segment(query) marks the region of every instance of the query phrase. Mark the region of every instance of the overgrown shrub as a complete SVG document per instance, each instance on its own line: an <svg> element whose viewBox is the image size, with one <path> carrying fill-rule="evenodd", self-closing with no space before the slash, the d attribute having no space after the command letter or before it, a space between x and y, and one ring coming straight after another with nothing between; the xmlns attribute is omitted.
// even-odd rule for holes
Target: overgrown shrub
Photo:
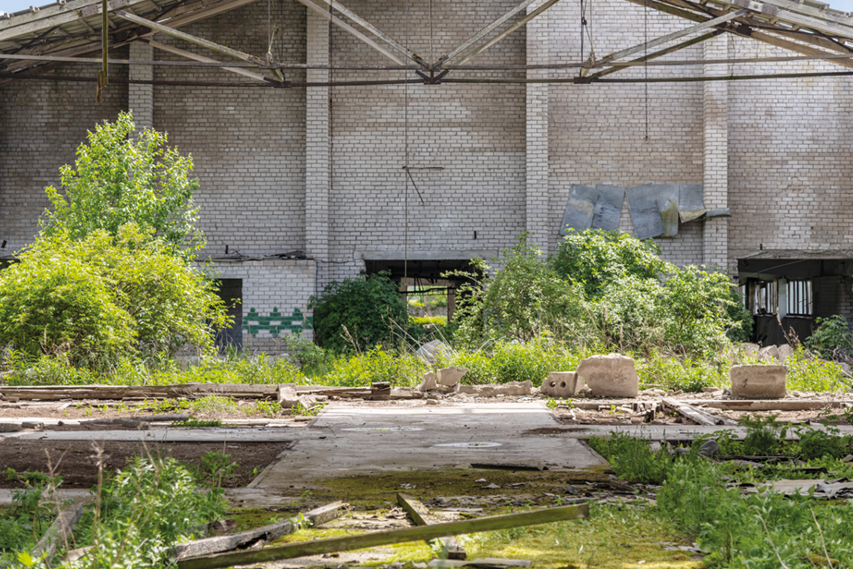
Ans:
<svg viewBox="0 0 853 569"><path fill-rule="evenodd" d="M805 342L809 349L826 359L846 359L853 345L853 336L846 318L839 314L826 318L816 317L815 322L816 328Z"/></svg>
<svg viewBox="0 0 853 569"><path fill-rule="evenodd" d="M647 388L656 387L669 390L681 390L687 392L699 392L703 387L712 386L723 388L729 384L729 367L727 359L718 363L706 358L694 358L687 356L665 356L656 350L644 358L636 358L636 366L641 388Z"/></svg>
<svg viewBox="0 0 853 569"><path fill-rule="evenodd" d="M851 380L843 371L840 365L836 362L822 360L815 357L800 344L785 360L785 364L788 368L786 383L788 390L814 391L819 392L845 391L851 388Z"/></svg>
<svg viewBox="0 0 853 569"><path fill-rule="evenodd" d="M405 330L409 322L406 304L394 283L387 274L362 275L354 279L333 282L326 286L320 298L312 297L307 308L313 310L314 336L323 348L339 353L366 350L378 344L390 342L394 330Z"/></svg>
<svg viewBox="0 0 853 569"><path fill-rule="evenodd" d="M134 224L126 224L115 237L102 230L94 231L80 240L71 240L64 234L42 237L20 255L20 262L0 272L0 345L10 345L15 351L32 360L45 356L63 356L70 365L103 371L115 368L121 358L148 357L173 354L187 343L203 351L212 348L212 329L225 325L229 317L211 281Z"/></svg>
<svg viewBox="0 0 853 569"><path fill-rule="evenodd" d="M464 285L460 290L457 314L461 320L457 338L472 346L488 339L513 339L528 341L543 333L550 333L559 338L571 336L582 342L587 333L581 287L561 278L541 257L541 252L527 242L527 234L522 234L514 248L503 252L500 261L502 267L482 287L478 285ZM487 273L490 269L483 261L473 260L481 273Z"/></svg>
<svg viewBox="0 0 853 569"><path fill-rule="evenodd" d="M396 386L413 387L418 385L422 380L423 374L430 370L426 363L420 358L410 353L397 353L383 350L381 346L377 346L364 353L341 357L333 362L330 371L321 379L324 385L355 387L365 387L374 382L389 382Z"/></svg>

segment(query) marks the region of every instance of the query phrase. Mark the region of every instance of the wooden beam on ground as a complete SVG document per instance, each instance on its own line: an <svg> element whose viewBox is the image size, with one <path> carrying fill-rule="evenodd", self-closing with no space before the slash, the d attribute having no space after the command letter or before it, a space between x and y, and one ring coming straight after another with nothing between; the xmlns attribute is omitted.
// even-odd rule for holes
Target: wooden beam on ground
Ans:
<svg viewBox="0 0 853 569"><path fill-rule="evenodd" d="M398 492L397 497L397 502L406 512L416 526L421 526L430 525L436 523L428 519L429 512L425 505L415 498ZM464 549L453 536L449 536L440 539L447 554L447 559L466 560L467 554Z"/></svg>
<svg viewBox="0 0 853 569"><path fill-rule="evenodd" d="M272 547L255 551L239 552L181 561L178 562L178 569L209 569L267 562L282 559L288 559L316 554L331 553L406 542L426 540L449 536L504 529L583 518L588 516L588 504L579 504L520 513L479 518L474 520L468 520L352 536Z"/></svg>
<svg viewBox="0 0 853 569"><path fill-rule="evenodd" d="M32 556L37 559L44 555L49 560L59 547L66 547L72 534L73 529L81 518L84 510L85 504L81 503L72 505L60 512L55 520L48 529L33 551Z"/></svg>
<svg viewBox="0 0 853 569"><path fill-rule="evenodd" d="M196 61L207 63L222 63L213 59L155 41L150 39L148 42L154 48ZM266 78L262 75L245 69L230 67L222 67L222 69L262 82L266 82Z"/></svg>
<svg viewBox="0 0 853 569"><path fill-rule="evenodd" d="M188 383L163 386L128 386L106 385L56 386L0 386L0 399L35 400L85 399L108 400L117 400L129 398L198 398L211 395L241 399L272 399L277 397L278 386L270 384L224 384Z"/></svg>
<svg viewBox="0 0 853 569"><path fill-rule="evenodd" d="M736 426L737 422L722 416L708 414L688 404L671 399L663 399L662 404L665 409L669 409L699 425L703 425L712 426L719 425Z"/></svg>

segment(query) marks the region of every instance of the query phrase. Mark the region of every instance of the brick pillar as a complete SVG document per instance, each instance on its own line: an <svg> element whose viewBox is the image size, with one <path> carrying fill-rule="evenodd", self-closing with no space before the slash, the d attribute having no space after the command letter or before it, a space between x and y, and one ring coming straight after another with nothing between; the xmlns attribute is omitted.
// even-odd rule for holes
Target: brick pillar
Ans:
<svg viewBox="0 0 853 569"><path fill-rule="evenodd" d="M703 83L704 143L704 201L706 209L728 208L728 173L727 169L728 147L728 114L727 110L728 94L728 84L724 80ZM703 233L703 263L709 267L716 265L725 270L728 264L727 218L723 217L705 219ZM704 59L726 59L727 53L728 35L721 35L704 42ZM719 75L722 69L720 65L706 65L704 69L705 75Z"/></svg>
<svg viewBox="0 0 853 569"><path fill-rule="evenodd" d="M558 228L548 228L548 167L549 163L548 134L548 85L544 83L528 83L526 89L526 228L530 235L530 243L538 246L546 254L551 240L551 230L557 232ZM526 24L527 33L526 60L528 65L547 64L549 57L549 19L547 10ZM527 70L528 79L546 78L548 72L544 70ZM542 2L536 2L528 7L528 13L536 9Z"/></svg>
<svg viewBox="0 0 853 569"><path fill-rule="evenodd" d="M153 84L136 84L130 83L128 87L128 105L133 114L134 121L138 132L148 127L153 129ZM153 47L141 41L136 41L130 44L130 60L142 60L149 61L153 60ZM149 65L131 65L129 69L129 79L134 80L153 80L153 67Z"/></svg>
<svg viewBox="0 0 853 569"><path fill-rule="evenodd" d="M307 88L306 105L306 194L305 200L306 216L306 251L308 256L316 259L329 260L329 196L330 174L330 150L329 89L325 87ZM328 20L309 10L307 16L307 64L329 64L329 46L330 32ZM329 70L307 70L307 82L327 82L329 78ZM318 263L318 280L325 283L325 276L328 271L329 263Z"/></svg>

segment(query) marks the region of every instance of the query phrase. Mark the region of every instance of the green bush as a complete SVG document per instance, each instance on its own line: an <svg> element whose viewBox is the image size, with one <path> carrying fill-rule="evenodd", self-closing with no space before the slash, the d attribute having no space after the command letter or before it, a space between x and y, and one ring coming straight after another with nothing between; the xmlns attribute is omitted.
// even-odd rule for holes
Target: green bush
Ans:
<svg viewBox="0 0 853 569"><path fill-rule="evenodd" d="M609 462L611 467L619 477L634 483L659 484L663 483L675 462L675 457L663 446L656 450L652 450L648 441L636 438L626 433L614 432L608 437L591 436L588 441L589 445Z"/></svg>
<svg viewBox="0 0 853 569"><path fill-rule="evenodd" d="M97 231L103 230L114 236L118 236L121 226L134 222L147 234L170 245L173 251L182 251L189 258L204 245L203 234L195 227L198 212L193 205L193 194L199 185L198 180L188 178L193 166L192 157L183 157L174 149L166 146L167 134L147 128L135 136L132 114L120 112L115 123L106 122L87 134L87 144L81 144L77 149L75 166L63 165L59 171L64 195L52 187L45 188L54 210L46 211L42 221L42 234L48 237L62 235L72 240L80 240Z"/></svg>
<svg viewBox="0 0 853 569"><path fill-rule="evenodd" d="M643 242L627 234L618 231L588 230L581 232L570 230L558 246L557 251L551 263L557 274L563 278L582 285L586 296L591 297L601 295L609 284L619 279L630 276L643 280L651 279L659 281L667 269L667 263L660 258L660 249L654 241L650 240Z"/></svg>
<svg viewBox="0 0 853 569"><path fill-rule="evenodd" d="M528 341L544 333L550 333L559 338L573 337L575 342L583 342L587 328L581 288L563 279L540 257L541 253L527 242L527 234L521 234L516 246L503 252L500 261L502 268L482 285L465 285L460 289L458 315L461 321L456 337L469 345L477 345L488 339L503 339ZM484 262L475 260L480 272L487 273L489 268Z"/></svg>
<svg viewBox="0 0 853 569"><path fill-rule="evenodd" d="M848 322L842 315L837 314L827 318L816 317L815 322L816 327L812 334L805 342L809 349L827 359L837 359L844 358L853 347L853 339Z"/></svg>
<svg viewBox="0 0 853 569"><path fill-rule="evenodd" d="M819 392L846 391L851 388L850 378L845 375L840 365L835 362L822 360L815 357L800 344L786 359L784 364L789 366L786 381L787 389L792 390L812 391Z"/></svg>
<svg viewBox="0 0 853 569"><path fill-rule="evenodd" d="M729 384L728 376L730 367L726 363L716 364L705 358L693 358L685 356L664 356L659 351L655 350L645 358L636 358L636 366L641 388L656 387L669 390L681 390L687 392L700 392L703 387L710 386L723 388Z"/></svg>
<svg viewBox="0 0 853 569"><path fill-rule="evenodd" d="M308 306L313 312L315 338L324 349L339 353L365 350L381 343L389 343L394 332L407 330L408 316L406 304L394 283L387 274L362 275L354 279L333 282L326 286L321 297L312 297Z"/></svg>
<svg viewBox="0 0 853 569"><path fill-rule="evenodd" d="M44 355L64 357L70 365L98 370L114 369L122 358L170 356L187 343L205 351L213 346L213 330L226 324L228 319L224 305L216 294L212 281L170 252L167 247L133 224L122 226L115 237L100 229L75 242L62 233L41 238L20 255L20 262L0 272L0 345L9 345L22 356L34 361Z"/></svg>

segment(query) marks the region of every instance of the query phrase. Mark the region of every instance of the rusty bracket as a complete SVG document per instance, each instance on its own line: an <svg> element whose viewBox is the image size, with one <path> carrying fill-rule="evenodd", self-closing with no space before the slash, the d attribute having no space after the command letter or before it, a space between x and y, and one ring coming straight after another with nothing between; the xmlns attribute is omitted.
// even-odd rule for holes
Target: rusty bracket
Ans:
<svg viewBox="0 0 853 569"><path fill-rule="evenodd" d="M434 70L430 70L429 76L422 72L418 70L415 71L416 74L422 78L425 85L437 85L441 84L441 79L448 74L450 70L445 69L437 75L435 74Z"/></svg>

